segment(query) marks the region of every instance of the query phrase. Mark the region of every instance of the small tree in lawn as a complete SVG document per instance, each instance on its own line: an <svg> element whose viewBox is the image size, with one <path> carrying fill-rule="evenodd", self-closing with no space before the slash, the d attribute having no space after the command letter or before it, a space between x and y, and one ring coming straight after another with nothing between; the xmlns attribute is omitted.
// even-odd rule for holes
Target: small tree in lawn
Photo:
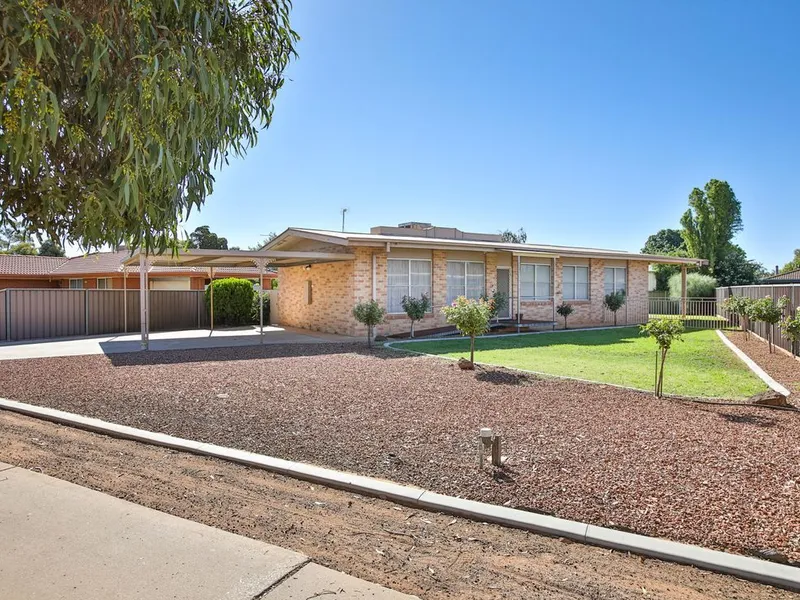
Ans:
<svg viewBox="0 0 800 600"><path fill-rule="evenodd" d="M460 296L449 306L443 307L442 311L448 323L455 326L462 335L470 337L470 363L474 366L474 355L475 337L488 332L491 312L490 302L480 299L476 301Z"/></svg>
<svg viewBox="0 0 800 600"><path fill-rule="evenodd" d="M565 329L567 329L567 319L574 311L574 307L570 304L566 302L563 302L557 306L556 311L559 315L563 317Z"/></svg>
<svg viewBox="0 0 800 600"><path fill-rule="evenodd" d="M791 342L791 348L792 354L796 356L800 354L800 331L800 309L797 309L794 318L790 315L782 318L780 325L781 333L783 337Z"/></svg>
<svg viewBox="0 0 800 600"><path fill-rule="evenodd" d="M617 326L617 311L620 310L625 303L626 299L624 291L620 290L606 295L603 304L606 309L613 313L614 317L614 326Z"/></svg>
<svg viewBox="0 0 800 600"><path fill-rule="evenodd" d="M682 340L682 334L684 330L683 324L679 320L673 319L663 318L651 321L639 327L642 333L655 339L660 349L660 369L657 363L657 374L655 386L655 395L660 398L663 394L663 389L664 367L666 356L672 344L675 340Z"/></svg>
<svg viewBox="0 0 800 600"><path fill-rule="evenodd" d="M368 346L372 348L373 328L384 321L386 312L384 308L375 300L369 300L358 304L354 307L352 313L354 317L358 322L366 325L368 329Z"/></svg>
<svg viewBox="0 0 800 600"><path fill-rule="evenodd" d="M749 337L749 316L750 308L753 302L751 298L743 296L730 296L723 301L722 306L724 309L731 313L739 316L741 329L745 334L746 338Z"/></svg>
<svg viewBox="0 0 800 600"><path fill-rule="evenodd" d="M410 319L411 321L411 326L410 337L414 338L414 325L415 321L422 320L427 312L431 309L431 302L427 295L423 294L420 298L405 296L402 299L401 304L403 309Z"/></svg>
<svg viewBox="0 0 800 600"><path fill-rule="evenodd" d="M784 309L788 306L789 300L785 295L776 302L769 295L761 299L753 301L748 311L749 318L754 321L761 321L768 325L767 330L767 339L770 353L773 353L773 329L775 325L779 323L783 315Z"/></svg>

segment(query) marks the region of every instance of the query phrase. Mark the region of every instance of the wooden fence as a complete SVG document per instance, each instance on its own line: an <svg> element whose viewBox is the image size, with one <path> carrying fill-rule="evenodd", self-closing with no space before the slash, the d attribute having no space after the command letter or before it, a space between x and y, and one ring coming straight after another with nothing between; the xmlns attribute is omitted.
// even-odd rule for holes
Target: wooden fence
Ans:
<svg viewBox="0 0 800 600"><path fill-rule="evenodd" d="M789 298L790 303L786 313L795 314L800 308L800 284L787 284L785 285L759 285L726 287L716 288L716 299L720 303L730 296L742 296L754 299L759 299L769 296L775 301L784 296ZM768 325L762 322L750 323L749 329L757 335L766 339L769 330L772 329L772 338L774 343L785 350L792 352L791 343L781 336L779 327ZM738 327L738 319L733 319Z"/></svg>
<svg viewBox="0 0 800 600"><path fill-rule="evenodd" d="M140 331L140 290L48 289L0 289L0 341L19 341L73 336L133 333ZM205 303L204 291L174 290L150 290L150 331L161 331L200 328L210 327L210 315Z"/></svg>

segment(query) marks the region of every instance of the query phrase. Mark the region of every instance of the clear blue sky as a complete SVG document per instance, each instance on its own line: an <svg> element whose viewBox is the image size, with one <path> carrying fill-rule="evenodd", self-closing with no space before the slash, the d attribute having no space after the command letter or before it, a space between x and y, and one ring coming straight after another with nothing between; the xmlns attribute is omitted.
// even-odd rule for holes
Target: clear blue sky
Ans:
<svg viewBox="0 0 800 600"><path fill-rule="evenodd" d="M677 227L691 189L712 178L727 179L743 204L744 231L737 239L751 257L770 267L787 262L800 242L798 188L800 169L800 2L722 0L513 2L346 0L331 2L296 0L291 20L302 41L276 105L274 121L245 159L232 162L218 177L215 190L200 214L193 214L186 225L187 232L204 223L242 248L257 242L262 234L292 226L339 229L341 207L348 207L347 230L364 232L372 225L418 220L475 231L524 227L531 242L597 246L638 251L648 235L663 227Z"/></svg>

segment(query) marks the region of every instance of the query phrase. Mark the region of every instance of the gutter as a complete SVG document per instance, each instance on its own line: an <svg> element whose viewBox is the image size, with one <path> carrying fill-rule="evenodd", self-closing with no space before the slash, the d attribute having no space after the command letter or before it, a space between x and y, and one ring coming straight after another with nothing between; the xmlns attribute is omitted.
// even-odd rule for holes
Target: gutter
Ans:
<svg viewBox="0 0 800 600"><path fill-rule="evenodd" d="M391 500L402 504L485 522L522 529L544 535L562 537L597 546L624 551L672 562L689 565L800 592L800 568L662 539L649 537L531 512L443 495L419 488L359 475L181 438L116 424L75 414L0 398L0 409L112 436L179 450L258 468L331 487Z"/></svg>

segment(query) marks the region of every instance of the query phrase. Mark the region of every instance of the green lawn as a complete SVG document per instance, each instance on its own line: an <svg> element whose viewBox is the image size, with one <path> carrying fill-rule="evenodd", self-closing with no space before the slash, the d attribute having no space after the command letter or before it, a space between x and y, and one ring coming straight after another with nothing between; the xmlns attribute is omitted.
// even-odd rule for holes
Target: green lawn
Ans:
<svg viewBox="0 0 800 600"><path fill-rule="evenodd" d="M476 361L550 374L646 389L653 389L656 348L655 341L639 334L638 327L485 338L476 339ZM664 386L664 393L682 395L742 399L767 389L765 384L748 369L722 342L713 330L687 331L683 336L684 341L675 342L667 358ZM468 357L469 340L461 338L394 345L399 348L454 358Z"/></svg>

